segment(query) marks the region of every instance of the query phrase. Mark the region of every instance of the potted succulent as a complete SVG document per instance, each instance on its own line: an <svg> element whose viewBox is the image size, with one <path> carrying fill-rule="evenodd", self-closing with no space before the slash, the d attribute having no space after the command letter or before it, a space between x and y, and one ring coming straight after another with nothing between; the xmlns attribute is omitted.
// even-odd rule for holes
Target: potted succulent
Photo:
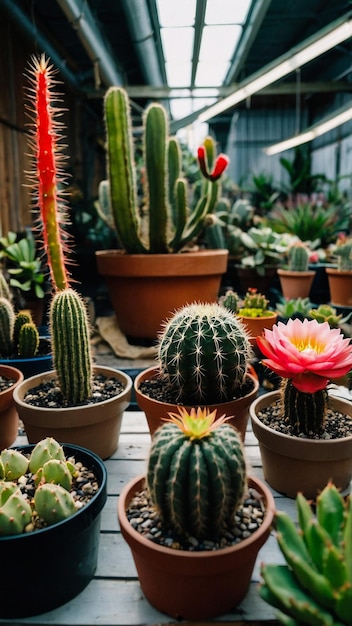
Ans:
<svg viewBox="0 0 352 626"><path fill-rule="evenodd" d="M288 263L287 267L278 268L277 272L278 274L283 295L285 299L294 299L300 297L302 298L309 297L309 295L315 274L315 270L309 270L309 248L302 242L298 241L288 248Z"/></svg>
<svg viewBox="0 0 352 626"><path fill-rule="evenodd" d="M6 566L0 574L0 583L3 595L0 611L0 618L21 618L45 612L63 604L78 594L89 582L93 576L97 565L101 511L106 501L107 489L107 474L103 461L85 448L65 444L61 446L52 438L46 438L37 444L2 450L0 458L0 550Z"/></svg>
<svg viewBox="0 0 352 626"><path fill-rule="evenodd" d="M247 331L241 321L220 304L194 303L178 310L165 325L158 342L158 365L140 372L135 379L134 386L137 403L146 415L151 435L155 432L165 414L176 409L178 404L190 408L196 406L208 407L232 418L231 422L240 432L244 440L249 414L247 408L258 392L259 382L250 369L250 360L252 356L252 350Z"/></svg>
<svg viewBox="0 0 352 626"><path fill-rule="evenodd" d="M128 336L155 339L163 321L169 317L174 310L193 300L210 302L216 300L220 286L221 276L226 271L228 251L199 249L194 243L204 228L206 217L213 209L219 195L221 176L229 161L225 155L216 155L215 142L209 137L199 149L199 163L204 178L200 197L194 206L188 207L189 188L181 170L181 151L177 139L168 135L168 119L165 109L159 104L153 103L147 107L143 117L143 148L145 185L142 209L139 205L136 181L136 172L129 99L125 89L118 87L112 87L107 91L104 102L107 146L107 160L108 180L102 186L101 203L111 215L121 248L117 250L103 250L96 253L98 271L104 276L120 329ZM135 306L135 297L138 292L138 306Z"/></svg>
<svg viewBox="0 0 352 626"><path fill-rule="evenodd" d="M352 307L352 237L340 237L334 250L334 254L337 258L337 268L331 267L326 267L326 272L328 276L331 303L336 306L343 307Z"/></svg>
<svg viewBox="0 0 352 626"><path fill-rule="evenodd" d="M314 305L313 304L308 297L303 298L299 297L286 300L287 299L282 298L276 305L276 309L278 316L279 321L286 321L291 318L293 319L298 318L302 320L305 318L311 318L310 313Z"/></svg>
<svg viewBox="0 0 352 626"><path fill-rule="evenodd" d="M0 364L6 364L17 368L21 370L26 378L52 368L52 359L50 341L47 337L40 337L37 327L33 321L29 310L21 310L16 313L11 301L4 297L0 297Z"/></svg>
<svg viewBox="0 0 352 626"><path fill-rule="evenodd" d="M224 416L216 419L216 411L194 408L189 412L182 406L153 434L146 475L133 480L125 486L118 500L118 518L122 534L131 549L137 570L141 587L147 599L154 607L176 619L196 620L209 618L225 613L238 605L247 593L258 551L268 538L275 508L272 495L263 482L256 478L247 476L242 440L237 430L229 424ZM248 503L247 494L256 500L259 507L260 524L256 519L253 535L249 531L246 539L234 539L237 534L235 514L242 522L241 505ZM130 516L139 517L142 506L145 520L158 529L158 537L152 538Z"/></svg>
<svg viewBox="0 0 352 626"><path fill-rule="evenodd" d="M0 450L1 450L10 446L15 442L18 434L18 427L19 423L18 414L13 397L13 393L17 385L18 385L22 382L24 377L22 371L12 366L6 365L0 365Z"/></svg>
<svg viewBox="0 0 352 626"><path fill-rule="evenodd" d="M260 594L265 601L277 609L276 616L279 623L287 625L326 624L337 626L351 626L352 586L351 542L352 530L352 497L343 498L334 484L330 481L318 496L315 508L302 494L297 494L296 501L298 517L298 527L286 513L280 511L276 512L274 520L277 532L277 540L286 563L282 565L263 564L261 569L262 579Z"/></svg>
<svg viewBox="0 0 352 626"><path fill-rule="evenodd" d="M352 367L351 339L344 337L340 329L332 329L327 322L320 323L316 320L296 319L274 325L272 330L265 330L263 336L257 338L259 349L266 356L261 362L282 378L281 390L265 394L253 402L250 408L253 431L259 442L265 478L273 488L294 498L300 490L308 497L314 497L331 478L340 489L346 488L352 477L352 430L351 426L352 408L351 402L328 394L327 387L329 382L349 372Z"/></svg>
<svg viewBox="0 0 352 626"><path fill-rule="evenodd" d="M240 303L237 309L236 314L242 321L245 325L249 333L251 342L255 350L256 347L256 337L261 334L265 328L271 328L277 320L277 313L268 308L269 300L255 288L249 288L244 298ZM226 307L226 293L224 304Z"/></svg>
<svg viewBox="0 0 352 626"><path fill-rule="evenodd" d="M61 112L53 107L53 69L43 54L40 58L32 57L30 101L33 118L31 141L34 168L33 179L35 183L34 194L40 215L39 222L43 235L43 240L54 293L50 304L49 321L53 358L54 370L30 377L16 388L15 402L20 416L24 424L29 442L34 443L49 435L53 436L61 442L72 443L88 448L105 459L116 450L123 413L129 403L132 385L132 379L122 371L93 365L90 342L90 332L86 308L82 297L71 287L65 259L67 244L63 230L66 204L60 190L61 163L59 125L57 117Z"/></svg>

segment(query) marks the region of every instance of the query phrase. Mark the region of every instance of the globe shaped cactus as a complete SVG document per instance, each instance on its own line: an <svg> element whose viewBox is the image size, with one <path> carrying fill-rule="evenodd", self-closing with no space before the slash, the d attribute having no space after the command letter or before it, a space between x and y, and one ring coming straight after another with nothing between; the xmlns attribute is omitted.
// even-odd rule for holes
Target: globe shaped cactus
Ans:
<svg viewBox="0 0 352 626"><path fill-rule="evenodd" d="M165 386L171 390L177 402L194 405L213 404L230 400L241 395L249 362L252 355L251 346L247 332L242 322L223 306L219 304L198 304L194 303L181 308L167 323L159 341L158 352L161 374Z"/></svg>
<svg viewBox="0 0 352 626"><path fill-rule="evenodd" d="M234 524L234 515L242 500L246 483L246 467L240 433L233 427L225 423L225 416L216 419L216 410L210 413L209 409L193 408L188 412L184 407L179 407L179 413L170 413L170 418L154 434L148 463L147 484L151 499L160 514L164 525L173 529L182 535L189 534L199 539L216 537Z"/></svg>

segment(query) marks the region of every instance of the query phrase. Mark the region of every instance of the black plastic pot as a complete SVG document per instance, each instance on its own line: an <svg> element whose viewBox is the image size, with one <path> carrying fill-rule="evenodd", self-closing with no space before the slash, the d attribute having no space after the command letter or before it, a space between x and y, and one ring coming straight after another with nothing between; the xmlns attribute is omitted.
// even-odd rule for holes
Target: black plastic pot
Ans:
<svg viewBox="0 0 352 626"><path fill-rule="evenodd" d="M51 610L67 602L83 590L94 576L97 564L101 513L107 497L106 489L107 477L106 469L102 460L87 449L76 446L63 444L65 456L72 456L94 471L99 483L99 490L95 495L82 509L66 520L32 533L0 538L0 551L2 566L0 570L0 586L2 600L0 604L0 618L13 618L26 617ZM18 448L21 452L30 453L34 446L30 445Z"/></svg>

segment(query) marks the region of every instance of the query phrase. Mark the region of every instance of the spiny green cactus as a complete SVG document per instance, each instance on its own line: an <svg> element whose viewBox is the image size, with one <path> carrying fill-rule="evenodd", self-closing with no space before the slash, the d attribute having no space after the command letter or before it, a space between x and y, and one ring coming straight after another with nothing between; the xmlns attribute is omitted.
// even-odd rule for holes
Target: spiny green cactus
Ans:
<svg viewBox="0 0 352 626"><path fill-rule="evenodd" d="M228 290L227 290L225 294L219 298L219 303L223 306L228 310L234 314L236 314L238 310L239 306L240 299L237 293L230 289Z"/></svg>
<svg viewBox="0 0 352 626"><path fill-rule="evenodd" d="M43 483L36 490L34 500L35 504L35 508L39 516L49 525L53 524L69 517L76 512L75 502L72 496L65 488L60 485L47 483Z"/></svg>
<svg viewBox="0 0 352 626"><path fill-rule="evenodd" d="M174 395L177 402L194 405L213 404L229 400L239 395L246 376L248 364L252 354L251 347L247 332L242 322L223 306L215 304L192 304L179 309L166 324L159 341L158 354L162 379L165 385Z"/></svg>
<svg viewBox="0 0 352 626"><path fill-rule="evenodd" d="M310 437L313 433L318 434L322 432L326 415L327 399L327 393L326 389L321 390L313 393L299 391L292 383L292 379L282 380L282 387L284 415L292 427L292 435L304 434Z"/></svg>
<svg viewBox="0 0 352 626"><path fill-rule="evenodd" d="M309 252L306 246L302 243L298 243L291 246L288 253L288 261L289 259L288 270L293 271L303 272L308 270L309 260Z"/></svg>
<svg viewBox="0 0 352 626"><path fill-rule="evenodd" d="M44 464L50 460L54 459L61 460L65 460L65 456L64 451L62 447L55 439L51 437L47 437L36 444L31 453L29 463L29 468L32 473L36 474L40 468L42 468Z"/></svg>
<svg viewBox="0 0 352 626"><path fill-rule="evenodd" d="M219 179L228 162L222 162L220 174L216 177L205 177L201 196L195 207L187 208L187 182L182 178L180 149L177 139L169 136L168 120L165 109L159 103L153 103L148 106L143 115L143 155L145 160L146 178L146 204L148 227L148 235L142 232L136 187L136 174L129 99L125 89L118 87L111 87L106 93L104 101L104 112L107 142L107 164L111 202L107 203L105 197L102 209L106 222L106 211L111 209L117 234L122 247L129 253L160 253L177 252L197 237L203 228L206 215L213 209L219 193ZM208 137L204 144L209 164L216 161L215 142Z"/></svg>
<svg viewBox="0 0 352 626"><path fill-rule="evenodd" d="M11 293L9 285L6 279L2 270L0 268L0 298L6 298L7 300L11 300Z"/></svg>
<svg viewBox="0 0 352 626"><path fill-rule="evenodd" d="M39 333L37 328L33 322L27 323L22 326L20 332L18 344L18 355L23 358L31 358L35 356L38 350L39 346Z"/></svg>
<svg viewBox="0 0 352 626"><path fill-rule="evenodd" d="M272 315L268 308L269 300L262 294L258 292L256 288L249 288L245 296L242 304L237 311L238 315L246 317L266 317Z"/></svg>
<svg viewBox="0 0 352 626"><path fill-rule="evenodd" d="M341 271L352 271L352 240L348 240L347 242L337 246L334 253L337 257L338 263L338 269Z"/></svg>
<svg viewBox="0 0 352 626"><path fill-rule="evenodd" d="M72 483L72 474L68 465L66 461L55 459L51 459L45 463L41 469L37 471L36 477L36 481L38 484L42 482L54 484L58 484L68 491L70 490Z"/></svg>
<svg viewBox="0 0 352 626"><path fill-rule="evenodd" d="M147 483L151 499L158 510L165 526L171 527L181 534L189 534L199 539L216 537L233 524L235 513L242 500L246 482L246 468L241 438L235 428L224 423L224 416L215 421L216 411L210 414L208 410L192 409L189 414L184 408L180 407L179 414L170 414L171 421L162 425L154 434L147 468Z"/></svg>
<svg viewBox="0 0 352 626"><path fill-rule="evenodd" d="M27 471L28 467L28 461L26 457L20 452L14 449L5 449L1 451L0 460L0 479L2 480L11 481L15 480L21 476Z"/></svg>
<svg viewBox="0 0 352 626"><path fill-rule="evenodd" d="M15 483L9 482L2 482L0 485L0 536L17 535L22 533L24 529L31 520L32 513L29 501L24 498L19 488Z"/></svg>
<svg viewBox="0 0 352 626"><path fill-rule="evenodd" d="M16 314L13 331L13 335L12 339L15 346L18 346L19 342L19 338L21 329L24 324L31 323L33 322L32 317L30 312L26 310L21 310Z"/></svg>
<svg viewBox="0 0 352 626"><path fill-rule="evenodd" d="M292 626L310 624L332 626L352 626L352 497L344 499L333 484L329 483L317 498L316 514L302 494L298 494L296 500L299 529L285 512L276 512L277 541L287 563L286 565L264 564L261 569L263 580L260 590L260 595L264 600L278 609L277 616L280 623Z"/></svg>
<svg viewBox="0 0 352 626"><path fill-rule="evenodd" d="M0 298L0 353L2 357L7 357L11 355L13 351L13 340L12 342L15 317L15 313L12 305L10 301L5 298Z"/></svg>
<svg viewBox="0 0 352 626"><path fill-rule="evenodd" d="M89 327L86 308L80 296L72 289L65 289L56 293L53 297L50 308L50 327L52 339L53 360L55 369L58 376L61 391L68 404L75 405L85 401L91 396L92 376L92 359L90 346Z"/></svg>

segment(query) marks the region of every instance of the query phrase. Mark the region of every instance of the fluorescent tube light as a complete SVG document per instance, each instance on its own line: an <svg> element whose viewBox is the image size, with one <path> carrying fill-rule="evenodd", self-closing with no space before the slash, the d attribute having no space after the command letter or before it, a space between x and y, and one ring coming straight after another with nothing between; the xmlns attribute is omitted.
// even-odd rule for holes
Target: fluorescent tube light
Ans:
<svg viewBox="0 0 352 626"><path fill-rule="evenodd" d="M352 107L350 102L347 108L343 107L334 112L333 116L327 116L317 123L308 128L302 133L265 148L262 150L269 156L273 155L311 141L317 137L343 124L352 119Z"/></svg>
<svg viewBox="0 0 352 626"><path fill-rule="evenodd" d="M316 58L346 40L352 36L352 14L350 13L333 22L310 38L308 38L277 59L260 70L244 81L240 83L235 92L229 96L211 106L199 115L199 121L203 122L243 101L250 96L294 71L303 65Z"/></svg>

